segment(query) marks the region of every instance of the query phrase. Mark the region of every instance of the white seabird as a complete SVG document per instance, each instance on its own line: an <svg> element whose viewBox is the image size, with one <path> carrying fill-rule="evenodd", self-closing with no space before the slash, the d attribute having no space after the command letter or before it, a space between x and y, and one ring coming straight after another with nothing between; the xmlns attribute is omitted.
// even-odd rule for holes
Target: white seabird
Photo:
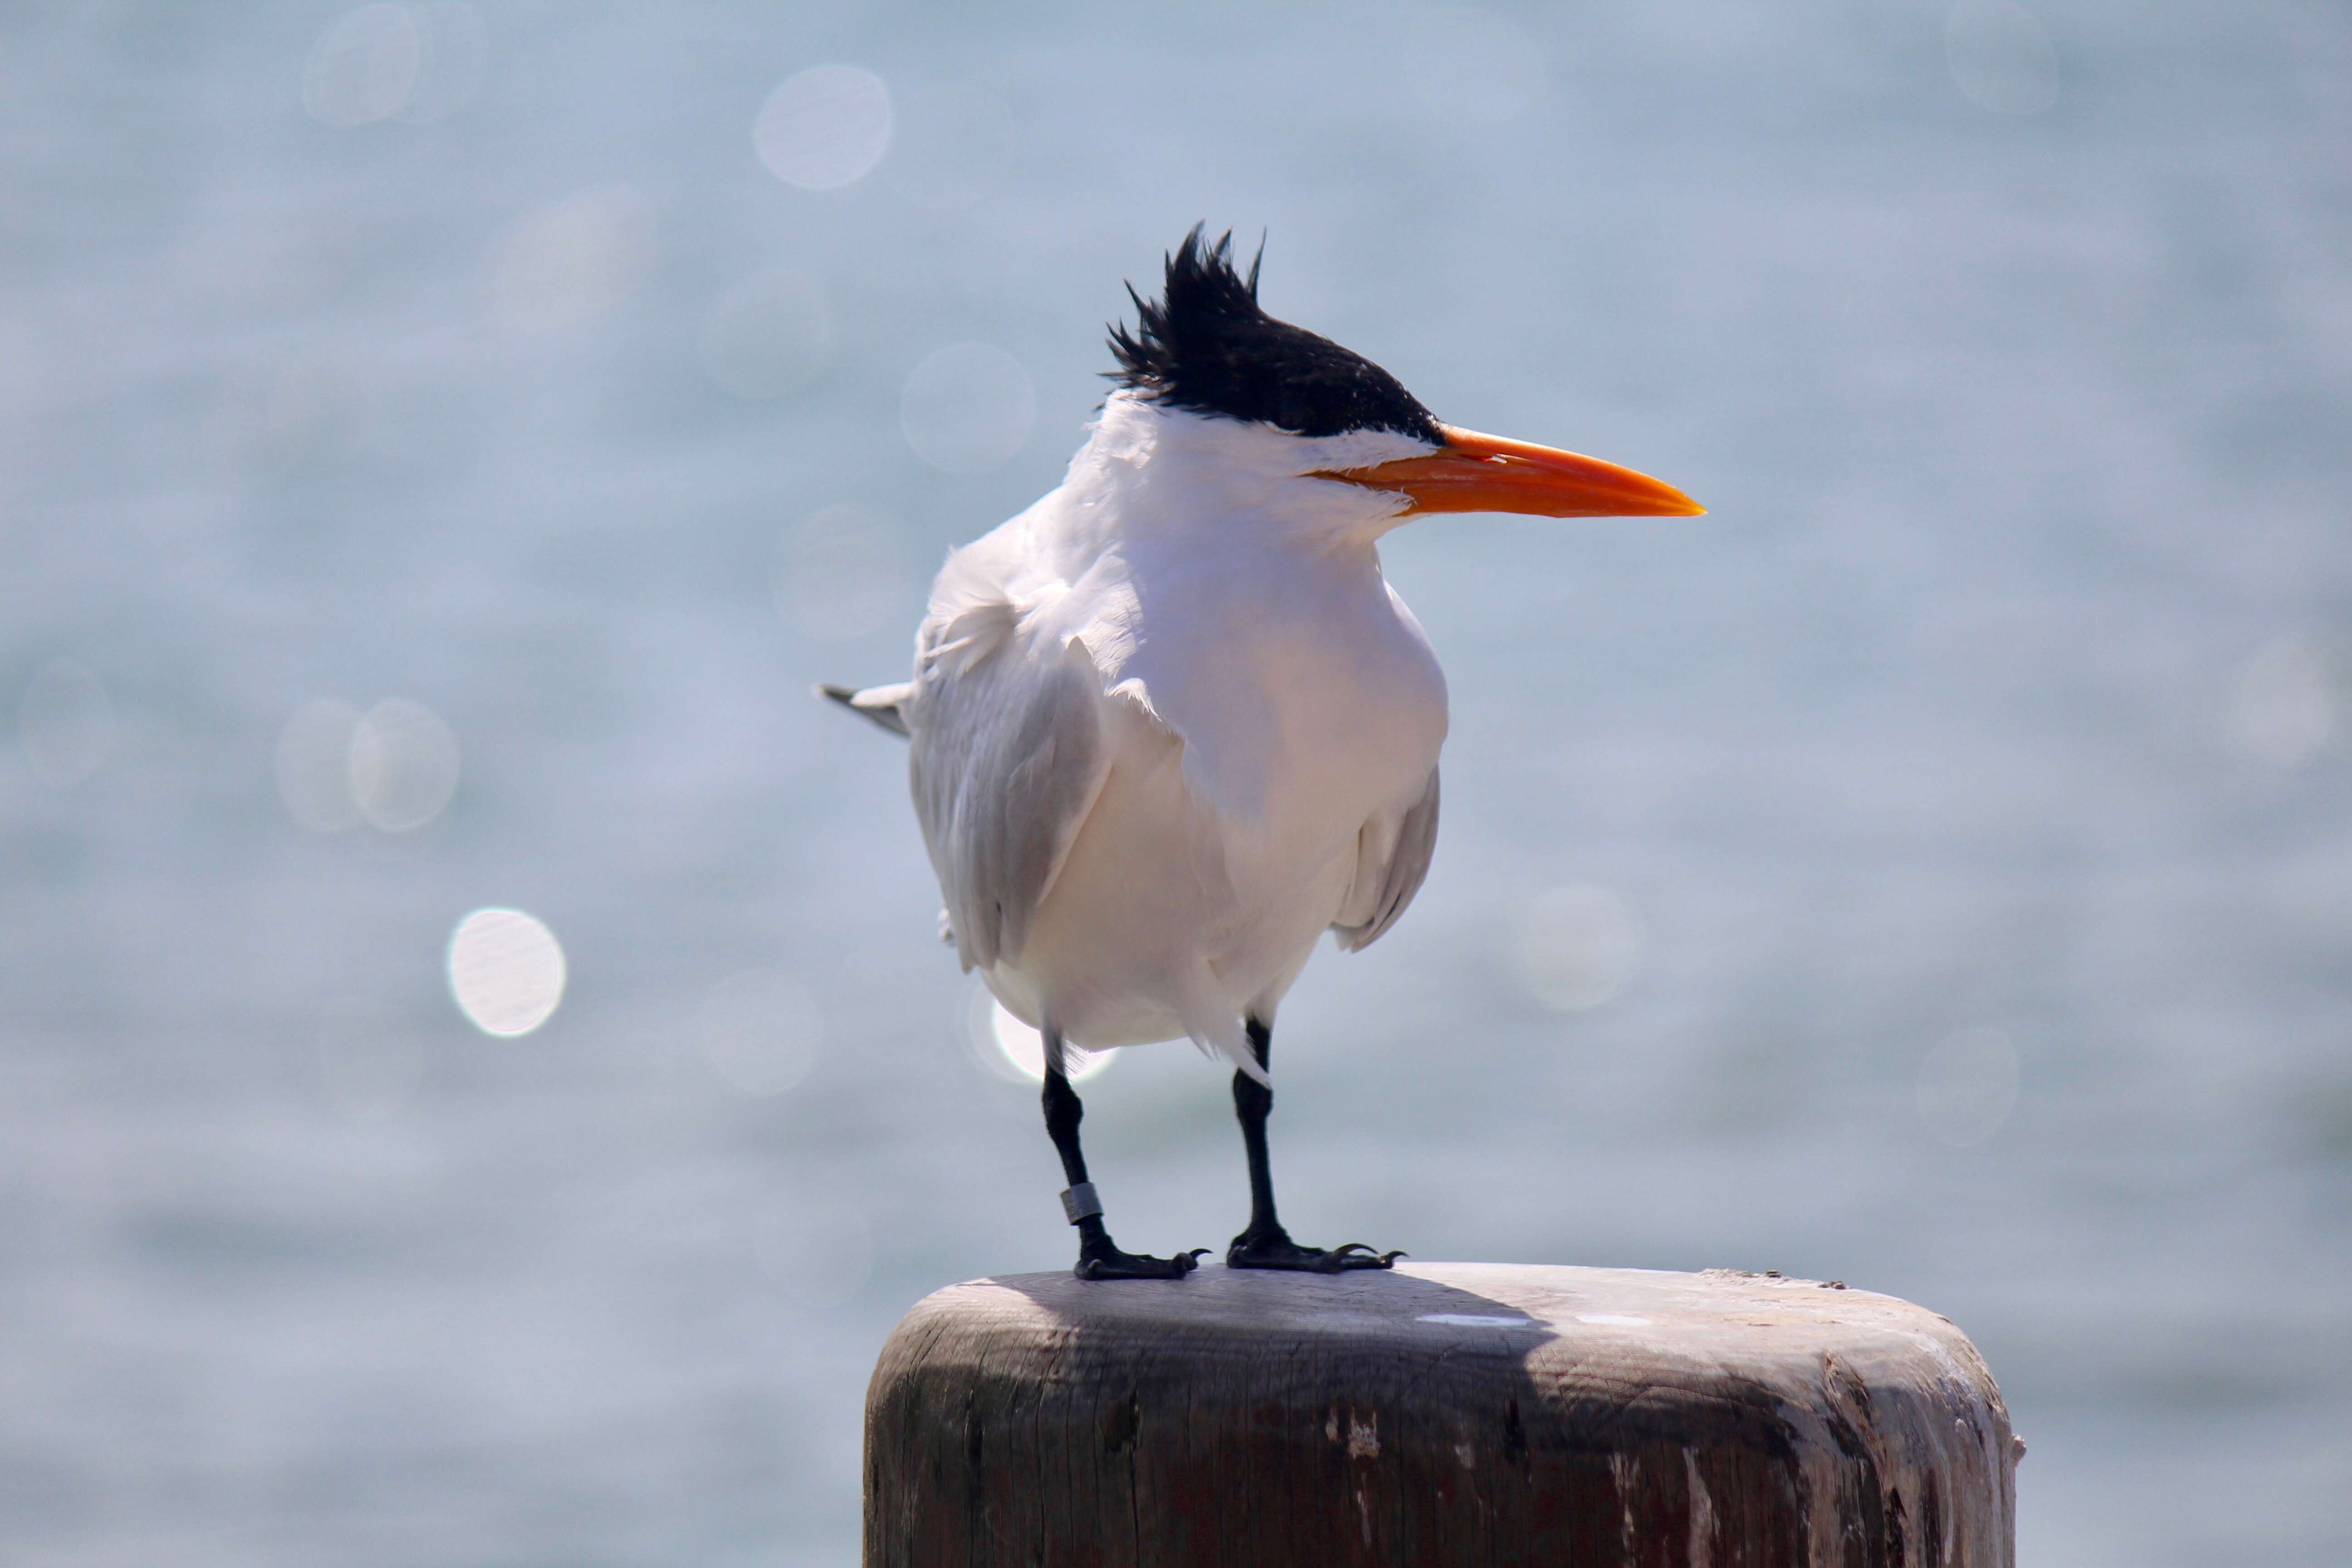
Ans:
<svg viewBox="0 0 2352 1568"><path fill-rule="evenodd" d="M1295 1245L1276 1219L1265 1141L1275 1010L1326 929L1354 952L1392 926L1421 887L1435 843L1447 687L1427 637L1382 574L1377 542L1391 529L1425 513L1488 510L1557 516L1694 515L1704 510L1665 483L1593 458L1442 426L1383 369L1325 339L1267 315L1232 260L1230 237L1209 245L1197 226L1166 262L1163 295L1112 336L1118 382L1057 489L947 559L919 633L913 680L864 690L819 689L910 740L913 798L961 962L1045 1040L1045 1119L1066 1170L1065 1214L1079 1230L1081 1278L1181 1278L1196 1255L1132 1256L1112 1244L1079 1147L1080 1104L1062 1068L1065 1041L1093 1050L1182 1037L1230 1058L1251 1179L1252 1219L1226 1253L1229 1266L1328 1271L1388 1266L1397 1254Z"/></svg>

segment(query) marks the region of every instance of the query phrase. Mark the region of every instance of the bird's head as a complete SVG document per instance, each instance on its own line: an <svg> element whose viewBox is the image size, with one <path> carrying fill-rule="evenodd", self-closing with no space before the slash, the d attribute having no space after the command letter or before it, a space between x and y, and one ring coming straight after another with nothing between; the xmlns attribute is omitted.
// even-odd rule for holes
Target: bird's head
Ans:
<svg viewBox="0 0 2352 1568"><path fill-rule="evenodd" d="M1697 515L1705 510L1675 488L1631 469L1579 454L1474 432L1441 423L1385 369L1324 337L1266 314L1257 300L1258 264L1243 276L1234 264L1231 234L1209 243L1197 225L1166 262L1163 292L1155 301L1129 291L1139 311L1136 328L1113 327L1110 341L1119 369L1108 374L1134 399L1161 411L1199 416L1201 438L1229 461L1247 453L1250 467L1307 480L1345 483L1387 498L1374 512L1391 524L1430 513L1490 511L1558 517Z"/></svg>

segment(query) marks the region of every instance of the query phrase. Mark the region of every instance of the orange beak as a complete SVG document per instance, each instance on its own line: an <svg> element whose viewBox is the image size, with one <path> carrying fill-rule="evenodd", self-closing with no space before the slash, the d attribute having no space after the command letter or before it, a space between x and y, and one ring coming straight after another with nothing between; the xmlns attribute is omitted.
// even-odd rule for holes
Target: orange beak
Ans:
<svg viewBox="0 0 2352 1568"><path fill-rule="evenodd" d="M1441 426L1444 444L1438 452L1357 469L1327 472L1316 476L1404 494L1412 500L1405 516L1445 512L1505 512L1553 517L1700 515L1706 510L1677 489L1633 470L1579 454Z"/></svg>

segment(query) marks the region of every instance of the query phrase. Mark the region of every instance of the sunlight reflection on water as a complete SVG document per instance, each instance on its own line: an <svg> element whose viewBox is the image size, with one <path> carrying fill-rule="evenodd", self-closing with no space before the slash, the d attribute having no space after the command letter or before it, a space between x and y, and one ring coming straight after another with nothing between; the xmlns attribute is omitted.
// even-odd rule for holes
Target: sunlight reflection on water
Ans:
<svg viewBox="0 0 2352 1568"><path fill-rule="evenodd" d="M1958 1031L1940 1041L1920 1060L1915 1096L1921 1115L1935 1136L1958 1148L1985 1142L2005 1123L2016 1105L2019 1087L2018 1056L2010 1037L1999 1028L1979 1027Z"/></svg>
<svg viewBox="0 0 2352 1568"><path fill-rule="evenodd" d="M983 985L976 982L966 1005L966 1034L975 1061L988 1075L1007 1081L1041 1084L1045 1075L1042 1033L1013 1015ZM1118 1054L1117 1050L1087 1052L1065 1044L1066 1074L1073 1084L1087 1081L1107 1072Z"/></svg>
<svg viewBox="0 0 2352 1568"><path fill-rule="evenodd" d="M893 117L889 91L878 76L856 67L838 64L814 67L790 78L772 91L760 108L752 132L753 146L761 163L781 180L806 190L825 191L851 185L866 176L882 159L891 142Z"/></svg>
<svg viewBox="0 0 2352 1568"><path fill-rule="evenodd" d="M551 931L534 917L512 909L488 908L471 912L459 922L447 944L446 967L451 993L466 1017L485 1033L502 1037L523 1036L540 1027L556 1009L568 982L564 953Z"/></svg>
<svg viewBox="0 0 2352 1568"><path fill-rule="evenodd" d="M351 795L358 812L372 826L387 833L410 832L433 821L447 806L459 783L460 759L457 741L446 723L425 704L404 699L389 699L371 709L352 729L349 757ZM330 718L322 709L312 721L322 736ZM316 743L313 736L305 734L306 743Z"/></svg>
<svg viewBox="0 0 2352 1568"><path fill-rule="evenodd" d="M303 106L311 118L330 126L354 127L396 119L408 123L430 123L454 113L478 94L488 70L488 35L478 13L469 5L444 3L414 6L388 4L368 5L342 15L322 32L303 62L300 89Z"/></svg>
<svg viewBox="0 0 2352 1568"><path fill-rule="evenodd" d="M1019 361L1003 350L984 343L968 342L947 345L925 356L908 375L901 397L901 425L908 443L925 462L950 474L970 475L988 472L1004 465L1026 441L1034 419L1034 398L1029 376Z"/></svg>
<svg viewBox="0 0 2352 1568"><path fill-rule="evenodd" d="M341 16L322 33L304 63L301 86L304 109L315 119L331 125L355 126L391 118L408 99L416 80L423 50L421 34L407 6L381 4L362 6Z"/></svg>
<svg viewBox="0 0 2352 1568"><path fill-rule="evenodd" d="M655 231L648 202L632 188L614 188L580 194L535 209L515 222L498 240L490 262L491 314L501 330L522 336L554 334L582 327L609 313L635 290L652 268Z"/></svg>
<svg viewBox="0 0 2352 1568"><path fill-rule="evenodd" d="M2295 637L2282 637L2264 646L2247 662L2241 673L2230 718L2231 737L2245 753L2278 767L2292 768L2305 763L2337 736L2341 697L2336 671L2323 650Z"/></svg>
<svg viewBox="0 0 2352 1568"><path fill-rule="evenodd" d="M798 980L783 972L763 969L737 973L714 985L697 1012L697 1038L708 1064L729 1089L746 1097L765 1098L782 1094L801 1081L812 1067L822 1035L822 1020L814 999Z"/></svg>
<svg viewBox="0 0 2352 1568"><path fill-rule="evenodd" d="M1567 1013L1593 1009L1615 999L1626 990L1640 969L1646 942L1643 923L1629 905L1612 890L1590 883L1556 888L1538 897L1520 911L1509 952L1517 973L1530 994L1548 1007Z"/></svg>

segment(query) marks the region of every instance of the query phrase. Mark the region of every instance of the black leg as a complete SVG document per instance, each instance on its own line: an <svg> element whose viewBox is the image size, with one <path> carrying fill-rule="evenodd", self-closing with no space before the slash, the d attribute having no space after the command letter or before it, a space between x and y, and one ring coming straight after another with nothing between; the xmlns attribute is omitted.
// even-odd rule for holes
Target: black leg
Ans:
<svg viewBox="0 0 2352 1568"><path fill-rule="evenodd" d="M1391 1268L1401 1252L1376 1253L1360 1243L1328 1250L1297 1246L1278 1221L1273 1194L1265 1127L1273 1101L1272 1090L1237 1069L1233 1083L1234 1100L1245 1147L1251 1190L1251 1219L1246 1230L1232 1241L1226 1258L1229 1267L1323 1272ZM1271 1026L1253 1018L1245 1022L1255 1057L1263 1068L1270 1064Z"/></svg>
<svg viewBox="0 0 2352 1568"><path fill-rule="evenodd" d="M1272 1186L1265 1125L1273 1104L1273 1091L1238 1069L1233 1079L1233 1097L1244 1140L1251 1190L1251 1216L1247 1235L1281 1234ZM1254 1055L1262 1068L1270 1067L1270 1027L1252 1018L1245 1023Z"/></svg>
<svg viewBox="0 0 2352 1568"><path fill-rule="evenodd" d="M1064 1196L1066 1210L1080 1233L1081 1248L1075 1272L1082 1279L1181 1279L1197 1267L1198 1250L1166 1258L1124 1253L1111 1241L1088 1178L1078 1135L1084 1109L1063 1070L1062 1041L1057 1032L1048 1030L1045 1038L1046 1070L1042 1099L1046 1126L1063 1164L1070 1190Z"/></svg>

